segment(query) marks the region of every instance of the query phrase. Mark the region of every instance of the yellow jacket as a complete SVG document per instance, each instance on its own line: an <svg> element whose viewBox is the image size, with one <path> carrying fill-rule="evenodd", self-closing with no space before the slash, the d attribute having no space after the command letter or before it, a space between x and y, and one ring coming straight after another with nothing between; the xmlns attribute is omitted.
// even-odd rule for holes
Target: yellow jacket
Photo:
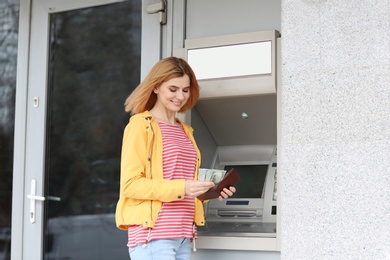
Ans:
<svg viewBox="0 0 390 260"><path fill-rule="evenodd" d="M185 194L185 179L171 180L163 179L162 139L162 135L157 122L148 111L132 116L124 131L121 160L120 194L116 209L116 224L119 229L127 230L128 225L142 225L145 227L154 227L156 221L163 202L168 202L183 199ZM200 166L201 160L200 152L194 139L192 127L180 121L185 132L192 142L197 153L197 162L194 180L198 178L198 170ZM195 224L201 226L205 223L203 203L199 199L195 198L195 216L194 220Z"/></svg>

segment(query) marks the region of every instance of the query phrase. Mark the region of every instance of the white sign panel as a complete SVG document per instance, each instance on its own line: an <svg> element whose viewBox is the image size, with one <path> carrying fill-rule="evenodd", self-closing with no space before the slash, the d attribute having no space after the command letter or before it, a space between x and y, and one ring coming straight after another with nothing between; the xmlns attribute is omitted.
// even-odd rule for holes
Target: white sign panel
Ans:
<svg viewBox="0 0 390 260"><path fill-rule="evenodd" d="M205 48L193 49L189 49L187 55L188 61L195 73L198 80L215 79L221 78L238 77L256 75L270 75L272 72L272 46L271 41L265 41L263 42L259 42L243 44Z"/></svg>

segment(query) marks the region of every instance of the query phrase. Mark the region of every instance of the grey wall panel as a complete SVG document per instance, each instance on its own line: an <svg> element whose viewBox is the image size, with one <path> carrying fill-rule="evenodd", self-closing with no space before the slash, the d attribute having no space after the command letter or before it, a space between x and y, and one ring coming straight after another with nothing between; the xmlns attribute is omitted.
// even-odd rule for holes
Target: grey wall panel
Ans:
<svg viewBox="0 0 390 260"><path fill-rule="evenodd" d="M281 30L281 0L245 0L241 1L233 0L187 0L187 9L186 38L188 39L212 36L267 30Z"/></svg>

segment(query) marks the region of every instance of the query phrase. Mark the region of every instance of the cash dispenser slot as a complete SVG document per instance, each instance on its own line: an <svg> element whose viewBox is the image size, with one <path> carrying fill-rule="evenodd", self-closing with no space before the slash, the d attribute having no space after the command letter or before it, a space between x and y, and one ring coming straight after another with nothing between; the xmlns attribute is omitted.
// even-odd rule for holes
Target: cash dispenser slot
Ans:
<svg viewBox="0 0 390 260"><path fill-rule="evenodd" d="M221 217L247 217L249 218L258 216L256 211L236 211L222 210L218 210L217 214Z"/></svg>

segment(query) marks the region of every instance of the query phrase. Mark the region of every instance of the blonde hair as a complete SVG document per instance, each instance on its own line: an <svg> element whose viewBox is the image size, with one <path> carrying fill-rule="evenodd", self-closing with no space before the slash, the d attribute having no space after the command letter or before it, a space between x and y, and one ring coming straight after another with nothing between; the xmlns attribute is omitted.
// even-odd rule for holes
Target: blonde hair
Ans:
<svg viewBox="0 0 390 260"><path fill-rule="evenodd" d="M190 80L190 95L188 100L186 103L178 112L183 113L193 107L198 99L200 90L197 80L193 71L189 64L183 59L175 57L169 57L163 59L156 63L146 77L128 97L125 102L125 111L134 114L146 111L152 109L155 104L157 97L153 90L160 86L163 83L173 78L180 77L187 75Z"/></svg>

